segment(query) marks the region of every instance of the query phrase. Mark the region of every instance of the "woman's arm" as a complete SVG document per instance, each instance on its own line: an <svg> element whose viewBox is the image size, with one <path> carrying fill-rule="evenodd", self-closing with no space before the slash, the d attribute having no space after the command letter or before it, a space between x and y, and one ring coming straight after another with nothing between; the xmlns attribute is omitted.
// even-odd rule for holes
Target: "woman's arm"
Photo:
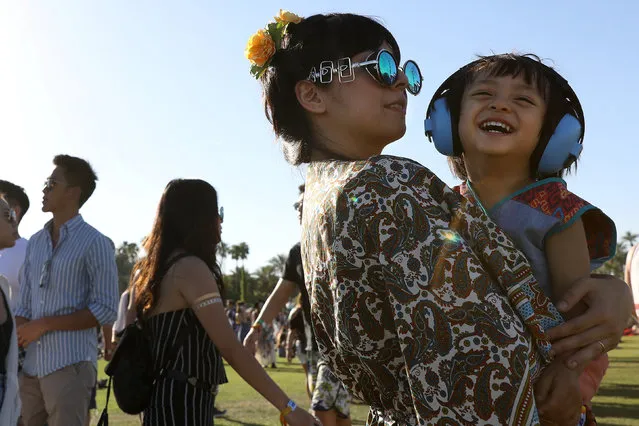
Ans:
<svg viewBox="0 0 639 426"><path fill-rule="evenodd" d="M257 317L253 322L253 326L246 336L243 343L246 348L254 354L256 350L256 346L259 333L261 327L258 323L264 322L269 323L273 322L278 313L284 308L291 295L295 292L296 286L293 282L280 278L275 288L269 296Z"/></svg>
<svg viewBox="0 0 639 426"><path fill-rule="evenodd" d="M556 355L577 351L574 355L568 357L566 363L569 368L575 368L583 366L600 356L604 349L608 351L616 347L622 336L628 320L634 308L632 304L632 296L629 286L623 281L611 276L594 274L589 277L583 278L576 283L566 292L557 305L558 309L562 312L568 312L579 303L583 302L587 307L586 312L559 326L553 328L548 331L548 335L553 341L553 350Z"/></svg>
<svg viewBox="0 0 639 426"><path fill-rule="evenodd" d="M290 399L284 392L266 373L249 351L245 350L234 333L227 320L214 276L203 261L194 257L188 257L178 261L174 268L174 278L181 294L192 309L214 343L222 355L244 380L269 401L280 412L286 408ZM316 420L302 409L299 408L286 417L290 424L311 425L315 424Z"/></svg>

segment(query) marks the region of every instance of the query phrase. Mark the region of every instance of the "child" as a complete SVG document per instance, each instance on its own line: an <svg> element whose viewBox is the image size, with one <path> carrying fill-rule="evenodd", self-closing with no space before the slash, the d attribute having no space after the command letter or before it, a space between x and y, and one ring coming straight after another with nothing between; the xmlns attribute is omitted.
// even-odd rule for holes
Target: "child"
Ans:
<svg viewBox="0 0 639 426"><path fill-rule="evenodd" d="M576 161L581 151L585 124L582 109L574 92L563 78L533 55L502 54L484 57L465 66L446 80L433 96L427 113L426 132L440 153L448 156L454 174L464 181L458 188L461 194L481 207L511 238L527 257L542 290L555 302L579 279L614 256L616 235L615 224L598 209L568 191L561 177ZM601 343L602 356L587 366L579 378L583 407L580 424L593 419L589 408L608 365L605 344ZM540 408L548 395L559 390L557 386L561 361L548 366L556 372L544 373L536 384L536 395ZM577 308L566 315L570 318L580 313Z"/></svg>

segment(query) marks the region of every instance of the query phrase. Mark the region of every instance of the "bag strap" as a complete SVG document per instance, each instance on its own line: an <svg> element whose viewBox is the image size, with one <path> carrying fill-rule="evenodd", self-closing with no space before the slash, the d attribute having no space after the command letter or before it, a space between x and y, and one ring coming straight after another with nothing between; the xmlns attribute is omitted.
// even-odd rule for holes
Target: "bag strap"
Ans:
<svg viewBox="0 0 639 426"><path fill-rule="evenodd" d="M175 263L181 259L186 257L191 256L191 254L186 252L182 252L169 259L163 269L157 280L159 284L159 282L161 282L170 269Z"/></svg>
<svg viewBox="0 0 639 426"><path fill-rule="evenodd" d="M108 413L108 406L110 397L111 385L111 378L109 375L109 379L107 389L107 394L106 398L105 407L102 412L99 420L97 424L97 426L108 426L109 424Z"/></svg>
<svg viewBox="0 0 639 426"><path fill-rule="evenodd" d="M187 252L182 252L169 259L166 263L158 277L156 281L159 283L162 281L172 266L179 260L186 257L191 256L191 254ZM136 320L143 326L145 321L142 315L141 311L136 308Z"/></svg>

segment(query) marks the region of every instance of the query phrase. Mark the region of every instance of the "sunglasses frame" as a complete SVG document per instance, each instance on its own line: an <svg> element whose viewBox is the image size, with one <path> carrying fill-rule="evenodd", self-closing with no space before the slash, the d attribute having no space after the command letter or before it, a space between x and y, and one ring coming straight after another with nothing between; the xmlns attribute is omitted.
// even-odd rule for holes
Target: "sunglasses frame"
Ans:
<svg viewBox="0 0 639 426"><path fill-rule="evenodd" d="M46 191L50 191L53 190L58 183L56 180L50 177L46 179L44 184L44 188Z"/></svg>
<svg viewBox="0 0 639 426"><path fill-rule="evenodd" d="M5 210L2 214L11 225L16 225L17 223L17 214L15 210L15 209L9 207L9 208Z"/></svg>
<svg viewBox="0 0 639 426"><path fill-rule="evenodd" d="M423 76L418 65L414 60L407 60L402 67L397 66L395 58L389 50L385 49L381 49L373 53L364 61L353 63L349 57L342 58L337 60L337 67L335 67L333 61L323 61L320 63L319 72L313 67L307 79L315 83L319 80L320 83L327 84L333 82L333 74L337 74L340 83L345 83L355 81L355 76L354 69L363 67L372 78L385 87L389 87L396 83L400 71L403 72L409 64L413 64L417 69L419 76L419 87L416 92L406 89L410 94L417 95L422 89ZM379 70L380 59L383 54L387 54L391 56L394 65L396 69L395 76L390 84L385 83ZM372 55L376 58L371 60ZM409 83L408 88L412 87ZM374 74L371 69L375 70Z"/></svg>
<svg viewBox="0 0 639 426"><path fill-rule="evenodd" d="M224 221L224 207L222 206L220 206L218 213L218 215L222 222Z"/></svg>

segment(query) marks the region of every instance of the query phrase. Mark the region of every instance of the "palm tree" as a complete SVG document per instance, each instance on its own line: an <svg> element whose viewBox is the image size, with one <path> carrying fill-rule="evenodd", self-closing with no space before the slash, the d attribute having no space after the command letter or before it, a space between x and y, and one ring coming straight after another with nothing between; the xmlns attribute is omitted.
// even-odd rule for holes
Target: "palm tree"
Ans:
<svg viewBox="0 0 639 426"><path fill-rule="evenodd" d="M258 300L266 300L277 283L278 275L275 267L271 264L260 267L254 274L255 279L254 282L255 287L251 289L253 297Z"/></svg>
<svg viewBox="0 0 639 426"><path fill-rule="evenodd" d="M244 261L248 256L249 252L249 248L247 243L243 242L238 244L230 246L229 253L232 259L236 261L236 275L239 271L240 275L240 300L244 300L244 289L245 285L244 281ZM239 263L240 259L242 262L242 267L240 270Z"/></svg>
<svg viewBox="0 0 639 426"><path fill-rule="evenodd" d="M239 245L231 245L228 251L232 259L236 261L236 273L239 268L240 250Z"/></svg>
<svg viewBox="0 0 639 426"><path fill-rule="evenodd" d="M249 247L247 243L242 242L237 246L237 254L239 258L242 262L242 266L240 280L240 289L241 299L244 300L245 281L244 270L245 272L244 265L244 260L247 259L249 252Z"/></svg>
<svg viewBox="0 0 639 426"><path fill-rule="evenodd" d="M284 272L287 260L287 256L283 254L278 254L269 260L268 264L273 267L275 273L281 276L285 273Z"/></svg>
<svg viewBox="0 0 639 426"><path fill-rule="evenodd" d="M218 244L217 254L219 255L220 259L220 270L223 271L223 269L224 261L229 254L230 252L230 248L227 244L222 241Z"/></svg>
<svg viewBox="0 0 639 426"><path fill-rule="evenodd" d="M622 238L622 242L628 244L628 248L630 248L634 246L637 241L638 237L639 239L639 234L633 234L632 232L628 231L627 231Z"/></svg>
<svg viewBox="0 0 639 426"><path fill-rule="evenodd" d="M118 271L118 283L120 294L128 287L132 270L139 257L139 248L137 244L124 241L116 250L115 258Z"/></svg>
<svg viewBox="0 0 639 426"><path fill-rule="evenodd" d="M247 259L249 252L249 247L247 243L243 242L242 242L238 245L239 249L239 256L242 261L242 268L244 268L244 260Z"/></svg>

